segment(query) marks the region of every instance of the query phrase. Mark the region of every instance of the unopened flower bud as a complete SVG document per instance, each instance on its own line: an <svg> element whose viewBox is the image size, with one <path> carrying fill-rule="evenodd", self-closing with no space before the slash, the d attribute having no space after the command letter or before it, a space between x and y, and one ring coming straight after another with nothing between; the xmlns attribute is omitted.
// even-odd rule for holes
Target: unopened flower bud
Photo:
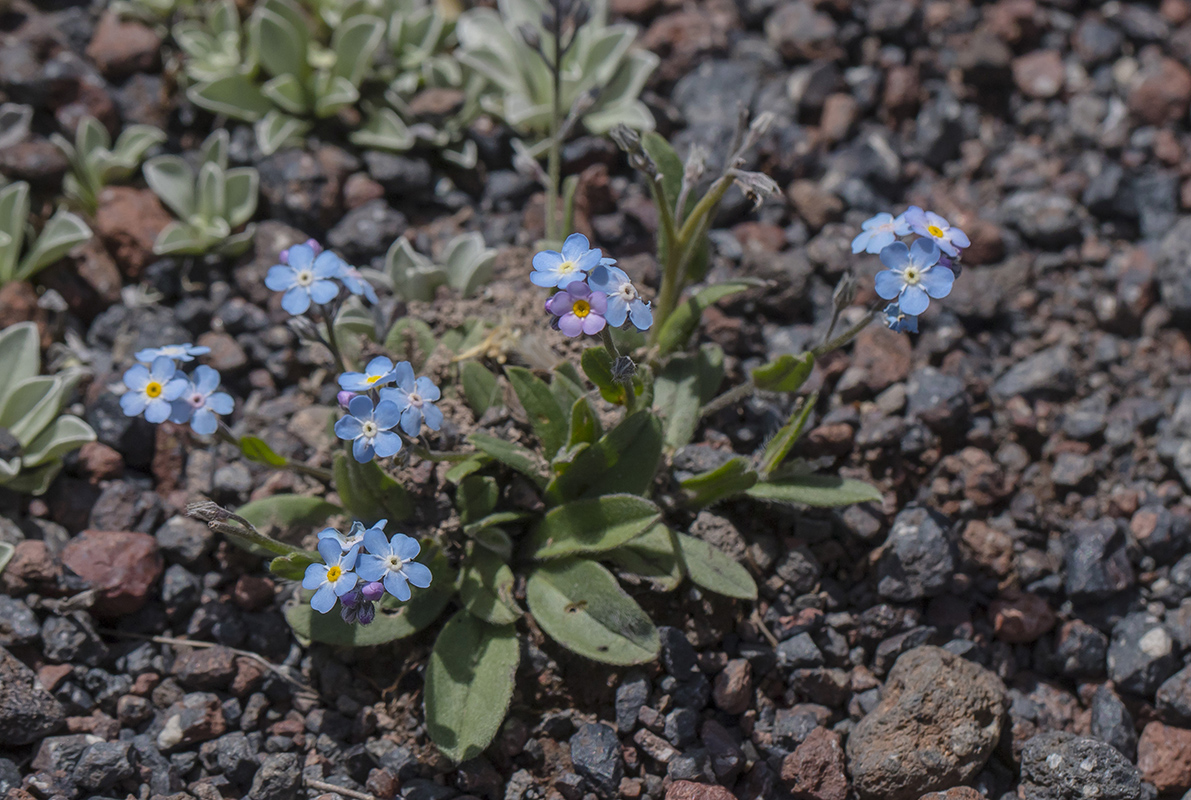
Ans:
<svg viewBox="0 0 1191 800"><path fill-rule="evenodd" d="M769 197L779 193L780 188L774 180L763 173L737 170L734 174L735 181L746 195L753 203L755 207L759 207L762 202Z"/></svg>
<svg viewBox="0 0 1191 800"><path fill-rule="evenodd" d="M369 602L362 602L358 609L357 616L357 620L360 625L368 625L375 619L375 607L373 603Z"/></svg>
<svg viewBox="0 0 1191 800"><path fill-rule="evenodd" d="M337 401L340 406L346 409L349 405L351 401L356 395L356 393L346 390L342 390L337 393Z"/></svg>
<svg viewBox="0 0 1191 800"><path fill-rule="evenodd" d="M373 602L377 601L384 595L385 589L383 583L377 581L364 584L360 591L362 596L366 601Z"/></svg>
<svg viewBox="0 0 1191 800"><path fill-rule="evenodd" d="M636 365L629 356L619 356L614 361L612 365L612 375L615 380L620 381L624 380L635 374L636 370Z"/></svg>
<svg viewBox="0 0 1191 800"><path fill-rule="evenodd" d="M518 31L521 37L529 47L536 51L540 51L541 42L540 33L536 27L528 23L525 23L519 26Z"/></svg>
<svg viewBox="0 0 1191 800"><path fill-rule="evenodd" d="M854 276L851 272L846 272L840 279L833 292L833 305L837 312L841 311L852 303L857 293L857 283Z"/></svg>

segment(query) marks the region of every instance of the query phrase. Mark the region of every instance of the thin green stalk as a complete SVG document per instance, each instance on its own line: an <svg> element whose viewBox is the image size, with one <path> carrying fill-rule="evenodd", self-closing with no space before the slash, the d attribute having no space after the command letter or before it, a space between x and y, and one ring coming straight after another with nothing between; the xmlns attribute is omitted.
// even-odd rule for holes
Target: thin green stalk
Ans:
<svg viewBox="0 0 1191 800"><path fill-rule="evenodd" d="M879 311L874 309L869 311L862 319L835 338L824 343L810 350L816 359L845 345L853 339L878 317Z"/></svg>
<svg viewBox="0 0 1191 800"><path fill-rule="evenodd" d="M333 482L333 474L328 470L312 466L286 458L284 465L276 465L258 461L253 463L261 463L274 469L280 470L289 469L329 484ZM223 441L234 446L242 451L241 440L221 421L215 435Z"/></svg>
<svg viewBox="0 0 1191 800"><path fill-rule="evenodd" d="M750 377L744 382L732 388L710 401L700 409L700 418L705 418L750 396L756 391L756 386Z"/></svg>
<svg viewBox="0 0 1191 800"><path fill-rule="evenodd" d="M546 236L549 241L556 242L561 241L562 233L558 228L557 210L561 178L561 167L562 83L561 70L562 48L561 37L562 33L561 16L555 11L554 58L551 65L552 83L551 137L548 158L548 181L546 201Z"/></svg>
<svg viewBox="0 0 1191 800"><path fill-rule="evenodd" d="M335 315L330 307L326 305L319 306L327 328L327 336L326 343L334 358L338 368L341 373L348 371L345 361L338 343L334 325Z"/></svg>

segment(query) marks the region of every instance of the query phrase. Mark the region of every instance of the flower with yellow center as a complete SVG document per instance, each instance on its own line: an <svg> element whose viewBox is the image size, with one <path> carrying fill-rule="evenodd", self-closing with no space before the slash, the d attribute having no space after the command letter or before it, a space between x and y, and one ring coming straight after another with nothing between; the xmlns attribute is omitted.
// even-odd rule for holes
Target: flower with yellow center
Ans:
<svg viewBox="0 0 1191 800"><path fill-rule="evenodd" d="M149 367L139 364L126 371L123 377L123 381L128 390L120 397L122 411L128 416L137 416L143 413L147 422L158 423L165 421L171 414L173 401L177 400L190 384L185 377L175 377L176 371L175 361L167 356L157 356Z"/></svg>
<svg viewBox="0 0 1191 800"><path fill-rule="evenodd" d="M320 539L317 550L325 563L310 564L307 568L303 580L303 588L315 591L310 603L313 609L325 614L334 607L336 600L351 591L359 580L354 570L359 554L359 547L354 547L344 553L337 540L330 538Z"/></svg>
<svg viewBox="0 0 1191 800"><path fill-rule="evenodd" d="M561 252L551 250L541 251L535 255L532 262L534 270L529 277L534 285L546 288L564 288L572 282L583 279L583 276L601 262L602 255L600 249L592 249L586 237L581 234L572 234L564 241Z"/></svg>
<svg viewBox="0 0 1191 800"><path fill-rule="evenodd" d="M395 378L395 369L393 361L388 358L382 356L371 359L368 363L363 372L346 372L339 376L338 381L343 390L355 392L363 392L391 384Z"/></svg>
<svg viewBox="0 0 1191 800"><path fill-rule="evenodd" d="M917 206L911 206L902 216L912 232L924 237L928 237L936 243L941 252L952 258L959 256L959 249L970 246L971 242L962 230L952 227L947 220L934 212L926 211Z"/></svg>

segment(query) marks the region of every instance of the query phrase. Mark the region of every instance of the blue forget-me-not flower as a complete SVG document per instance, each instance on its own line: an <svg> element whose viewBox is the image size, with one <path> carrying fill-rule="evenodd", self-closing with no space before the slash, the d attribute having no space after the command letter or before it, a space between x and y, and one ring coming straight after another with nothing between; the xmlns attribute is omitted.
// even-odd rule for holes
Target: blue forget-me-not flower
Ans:
<svg viewBox="0 0 1191 800"><path fill-rule="evenodd" d="M574 233L567 237L563 244L561 252L549 250L538 252L532 260L534 270L530 276L530 282L537 286L548 288L563 288L575 281L584 279L586 273L601 263L602 255L600 249L591 249L588 239L582 234Z"/></svg>
<svg viewBox="0 0 1191 800"><path fill-rule="evenodd" d="M382 582L386 590L398 599L404 601L411 597L410 584L419 588L427 588L433 579L430 570L423 564L413 561L420 551L420 544L413 538L397 532L390 541L380 529L372 528L363 534L367 553L361 557L358 572L364 580Z"/></svg>
<svg viewBox="0 0 1191 800"><path fill-rule="evenodd" d="M918 317L904 313L896 303L891 303L884 309L885 321L890 330L897 332L903 332L918 333Z"/></svg>
<svg viewBox="0 0 1191 800"><path fill-rule="evenodd" d="M915 241L911 248L900 242L896 242L885 247L880 254L881 261L888 269L877 274L874 283L875 293L887 300L895 300L903 313L916 317L927 309L931 298L943 298L950 293L954 279L954 273L945 267L937 266L941 253L938 245L931 239L922 238Z"/></svg>
<svg viewBox="0 0 1191 800"><path fill-rule="evenodd" d="M333 279L340 276L342 260L331 251L323 251L316 256L313 248L306 243L289 247L287 263L273 265L266 274L265 284L271 290L284 292L281 304L284 310L295 316L305 313L312 303L319 304L330 303L339 293L340 287Z"/></svg>
<svg viewBox="0 0 1191 800"><path fill-rule="evenodd" d="M970 241L967 235L960 229L951 227L947 220L934 212L926 211L916 206L912 206L902 215L913 232L933 240L942 252L951 257L959 256L959 249L970 246Z"/></svg>
<svg viewBox="0 0 1191 800"><path fill-rule="evenodd" d="M221 379L219 372L207 365L200 365L196 369L182 392L172 403L170 421L181 424L189 421L193 432L203 435L209 435L216 432L218 425L218 417L230 414L234 408L234 402L231 396L224 392L217 392Z"/></svg>
<svg viewBox="0 0 1191 800"><path fill-rule="evenodd" d="M356 586L359 576L353 571L359 555L359 550L354 548L344 553L337 541L331 538L320 540L317 549L325 564L311 564L307 567L302 584L304 589L315 590L310 603L313 609L325 614L333 608L337 598L344 596Z"/></svg>
<svg viewBox="0 0 1191 800"><path fill-rule="evenodd" d="M653 320L650 304L643 301L626 273L622 270L608 263L600 263L589 273L588 285L592 291L604 293L607 297L607 304L604 316L608 324L614 327L622 327L628 319L638 330L644 331L651 327ZM612 259L604 259L609 263Z"/></svg>
<svg viewBox="0 0 1191 800"><path fill-rule="evenodd" d="M349 372L341 374L337 380L342 389L353 392L365 392L375 388L377 389L392 383L396 376L392 360L382 356L378 356L369 361L363 372Z"/></svg>
<svg viewBox="0 0 1191 800"><path fill-rule="evenodd" d="M336 435L341 439L352 441L352 455L359 463L366 463L376 455L385 458L395 455L402 447L401 437L391 430L401 421L401 410L393 403L383 398L376 406L368 396L358 395L352 399L348 407L349 415L338 420L334 428Z"/></svg>
<svg viewBox="0 0 1191 800"><path fill-rule="evenodd" d="M189 362L198 356L204 355L210 352L210 348L206 346L199 346L188 344L169 345L155 348L146 348L139 351L134 356L137 361L146 364L150 364L157 358L163 356L181 362Z"/></svg>
<svg viewBox="0 0 1191 800"><path fill-rule="evenodd" d="M318 532L317 537L320 542L329 539L339 543L341 550L345 553L354 548L359 549L363 543L364 525L358 521L354 521L348 533L344 534L333 528L328 527ZM378 525L382 527L386 520L382 520Z"/></svg>
<svg viewBox="0 0 1191 800"><path fill-rule="evenodd" d="M862 223L862 232L854 238L851 245L853 253L867 252L871 254L879 254L883 248L896 241L897 237L911 234L911 228L904 215L895 217L891 214L883 212L875 215Z"/></svg>
<svg viewBox="0 0 1191 800"><path fill-rule="evenodd" d="M128 390L120 398L121 407L126 416L138 416L143 412L146 420L152 423L163 423L171 414L173 401L179 398L189 385L187 378L176 376L176 364L169 356L159 356L147 367L138 363L123 374L123 382Z"/></svg>
<svg viewBox="0 0 1191 800"><path fill-rule="evenodd" d="M394 370L395 387L382 389L380 393L381 403L389 402L399 408L401 429L411 437L419 435L423 420L431 430L439 430L443 420L443 413L434 404L440 397L440 389L426 376L415 378L412 366L409 362L404 361L397 364Z"/></svg>

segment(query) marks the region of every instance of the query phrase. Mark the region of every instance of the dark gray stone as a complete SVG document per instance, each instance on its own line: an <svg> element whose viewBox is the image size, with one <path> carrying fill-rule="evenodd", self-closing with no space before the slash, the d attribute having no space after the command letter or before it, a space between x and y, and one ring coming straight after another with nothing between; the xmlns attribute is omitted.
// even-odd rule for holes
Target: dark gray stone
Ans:
<svg viewBox="0 0 1191 800"><path fill-rule="evenodd" d="M1182 669L1163 682L1158 688L1156 696L1156 703L1158 710L1162 713L1164 720L1173 725L1184 727L1191 727L1191 666Z"/></svg>
<svg viewBox="0 0 1191 800"><path fill-rule="evenodd" d="M1052 731L1037 735L1025 743L1021 759L1021 789L1028 800L1086 800L1090 797L1112 798L1116 800L1143 800L1141 774L1117 749L1103 742L1060 731Z"/></svg>
<svg viewBox="0 0 1191 800"><path fill-rule="evenodd" d="M0 595L0 646L9 647L16 645L26 645L36 643L40 636L40 626L36 614L21 600L5 595Z"/></svg>
<svg viewBox="0 0 1191 800"><path fill-rule="evenodd" d="M134 752L129 742L100 742L91 745L84 751L73 772L74 781L82 788L93 791L103 791L132 776L135 772L134 759Z"/></svg>
<svg viewBox="0 0 1191 800"><path fill-rule="evenodd" d="M365 151L363 156L369 175L383 187L387 193L400 197L423 194L429 192L433 184L433 174L429 163L423 159L375 150Z"/></svg>
<svg viewBox="0 0 1191 800"><path fill-rule="evenodd" d="M394 240L403 234L408 226L405 215L389 206L384 199L374 199L348 212L327 234L327 242L350 260L365 261L386 252Z"/></svg>
<svg viewBox="0 0 1191 800"><path fill-rule="evenodd" d="M651 686L648 677L642 673L634 672L626 675L617 688L615 701L617 729L621 734L631 732L636 726L640 709L648 703Z"/></svg>
<svg viewBox="0 0 1191 800"><path fill-rule="evenodd" d="M903 511L895 518L877 568L877 591L882 598L899 602L908 602L938 595L947 589L956 566L956 549L948 532L949 524L944 517L926 508L912 508Z"/></svg>
<svg viewBox="0 0 1191 800"><path fill-rule="evenodd" d="M996 381L990 391L994 398L1005 401L1017 395L1029 396L1038 395L1067 395L1074 389L1074 373L1071 368L1073 357L1072 351L1064 345L1058 345L1034 354L1016 363Z"/></svg>
<svg viewBox="0 0 1191 800"><path fill-rule="evenodd" d="M823 666L825 661L822 653L809 633L802 632L780 643L776 651L779 666L789 669L810 668Z"/></svg>
<svg viewBox="0 0 1191 800"><path fill-rule="evenodd" d="M63 708L41 685L32 671L14 657L5 648L0 647L0 746L18 746L28 744L48 735L58 728L64 721L65 715Z"/></svg>
<svg viewBox="0 0 1191 800"><path fill-rule="evenodd" d="M1059 249L1077 240L1080 234L1079 206L1066 195L1043 190L1017 191L1003 203L1002 208L1007 222L1017 228L1028 241L1041 247L1051 249Z"/></svg>
<svg viewBox="0 0 1191 800"><path fill-rule="evenodd" d="M1161 622L1145 613L1137 612L1126 616L1114 626L1107 656L1108 675L1121 691L1148 698L1152 696L1158 687L1178 669L1180 662L1177 646L1171 634Z"/></svg>
<svg viewBox="0 0 1191 800"><path fill-rule="evenodd" d="M698 739L697 727L700 719L699 713L692 709L679 707L669 712L666 716L664 731L665 738L678 748L684 748Z"/></svg>
<svg viewBox="0 0 1191 800"><path fill-rule="evenodd" d="M279 753L266 756L254 778L248 796L249 800L292 800L298 793L302 778L301 763L298 755L291 753Z"/></svg>
<svg viewBox="0 0 1191 800"><path fill-rule="evenodd" d="M658 630L661 643L661 663L669 674L681 679L691 676L697 670L697 655L695 650L681 630L670 626L659 626Z"/></svg>
<svg viewBox="0 0 1191 800"><path fill-rule="evenodd" d="M615 732L609 726L598 723L583 724L570 740L571 758L576 772L588 780L602 796L612 798L617 796L620 782L624 775L624 767L619 740Z"/></svg>
<svg viewBox="0 0 1191 800"><path fill-rule="evenodd" d="M1063 534L1065 577L1065 585L1068 596L1077 603L1103 600L1132 586L1134 582L1134 574L1126 548L1126 538L1122 527L1109 517L1097 521L1078 524Z"/></svg>
<svg viewBox="0 0 1191 800"><path fill-rule="evenodd" d="M1106 685L1102 685L1094 694L1091 709L1091 736L1113 746L1132 762L1136 757L1138 739L1132 716L1120 698Z"/></svg>

